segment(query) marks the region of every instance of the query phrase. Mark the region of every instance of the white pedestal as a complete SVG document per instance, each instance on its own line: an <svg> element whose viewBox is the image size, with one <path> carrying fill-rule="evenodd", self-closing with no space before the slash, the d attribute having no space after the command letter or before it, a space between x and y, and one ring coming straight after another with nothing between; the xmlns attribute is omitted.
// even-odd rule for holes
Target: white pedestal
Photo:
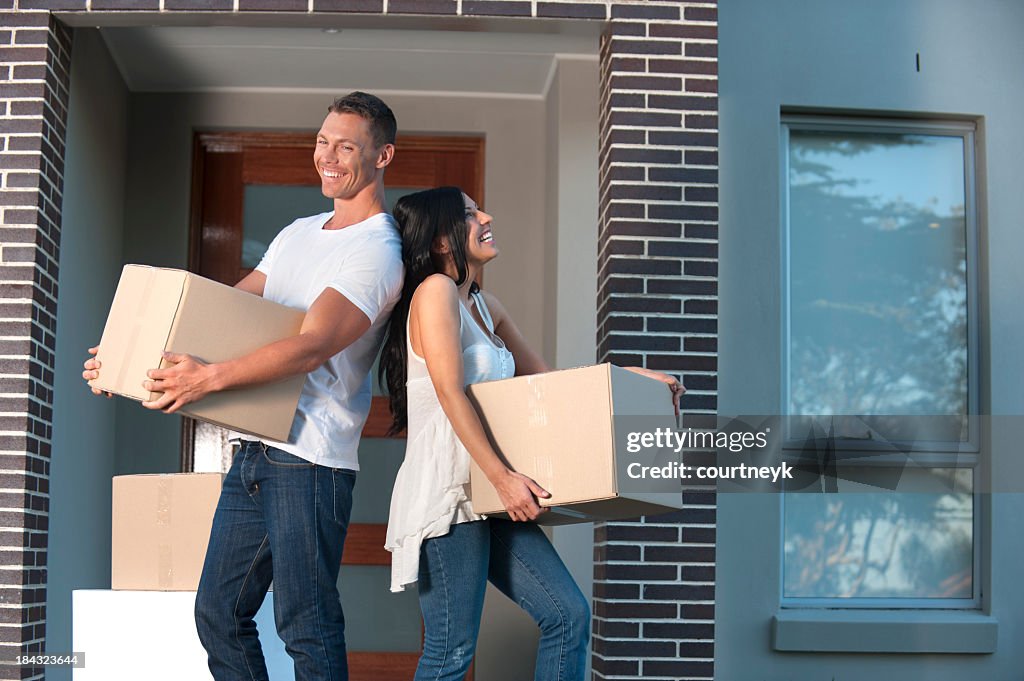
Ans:
<svg viewBox="0 0 1024 681"><path fill-rule="evenodd" d="M73 681L184 681L213 681L207 666L207 656L198 639L194 617L195 592L76 590L73 594L73 650L85 653L85 667L73 670ZM283 643L277 635L273 619L273 591L267 597L256 619L270 678L276 681L294 681L294 669Z"/></svg>

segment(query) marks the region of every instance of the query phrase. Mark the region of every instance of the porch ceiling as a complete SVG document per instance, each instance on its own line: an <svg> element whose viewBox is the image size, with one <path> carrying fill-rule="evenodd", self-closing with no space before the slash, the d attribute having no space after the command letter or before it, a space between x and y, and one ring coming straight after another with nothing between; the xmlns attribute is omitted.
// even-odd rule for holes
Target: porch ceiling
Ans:
<svg viewBox="0 0 1024 681"><path fill-rule="evenodd" d="M392 30L372 28L203 27L162 26L132 27L108 26L100 29L129 89L138 92L235 91L241 90L304 91L363 89L378 92L488 93L505 96L544 97L556 58L597 59L597 30L540 33L443 30Z"/></svg>

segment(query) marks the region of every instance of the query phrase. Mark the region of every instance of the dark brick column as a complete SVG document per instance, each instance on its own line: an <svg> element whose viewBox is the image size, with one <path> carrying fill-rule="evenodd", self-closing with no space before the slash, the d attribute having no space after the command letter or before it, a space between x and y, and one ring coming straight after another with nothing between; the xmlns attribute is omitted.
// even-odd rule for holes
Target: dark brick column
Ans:
<svg viewBox="0 0 1024 681"><path fill-rule="evenodd" d="M60 217L69 80L71 36L68 30L47 12L0 13L0 116L0 280L0 490L0 513L0 645L8 654L44 652L46 617L46 576L50 465ZM0 679L43 678L42 668L0 667Z"/></svg>
<svg viewBox="0 0 1024 681"><path fill-rule="evenodd" d="M598 358L622 365L641 365L680 376L689 390L682 405L687 412L715 412L717 388L717 3L649 3L612 4L610 25L601 44L600 195ZM714 494L684 494L684 511L637 521L600 524L595 528L595 582L593 661L594 679L710 679L713 675L714 633L715 523Z"/></svg>

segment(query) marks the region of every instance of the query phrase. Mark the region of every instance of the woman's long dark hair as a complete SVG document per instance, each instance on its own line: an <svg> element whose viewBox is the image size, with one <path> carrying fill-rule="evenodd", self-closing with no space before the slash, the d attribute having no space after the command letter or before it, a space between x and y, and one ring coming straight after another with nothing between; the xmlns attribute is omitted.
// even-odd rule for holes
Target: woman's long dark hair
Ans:
<svg viewBox="0 0 1024 681"><path fill-rule="evenodd" d="M455 187L440 187L402 196L397 203L393 212L402 238L402 256L405 272L402 295L393 310L388 325L378 371L378 381L387 388L393 421L389 435L398 434L407 427L407 322L412 296L419 285L430 275L442 271L443 265L431 249L439 239L446 239L457 274L456 285L462 285L468 275L466 256L467 228L465 206L462 190Z"/></svg>

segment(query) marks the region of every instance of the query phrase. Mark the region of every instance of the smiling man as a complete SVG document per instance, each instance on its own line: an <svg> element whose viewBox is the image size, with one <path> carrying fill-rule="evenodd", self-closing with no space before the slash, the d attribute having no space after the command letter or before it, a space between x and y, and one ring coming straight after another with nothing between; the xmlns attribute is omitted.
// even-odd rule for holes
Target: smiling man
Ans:
<svg viewBox="0 0 1024 681"><path fill-rule="evenodd" d="M277 234L257 268L235 286L279 303L307 310L300 335L268 345L229 362L207 364L189 355L167 355L172 367L150 371L146 387L163 395L143 406L172 412L213 392L278 380L296 374L307 374L288 442L243 440L222 488L196 602L197 627L216 681L262 681L268 678L254 619L273 580L276 625L295 666L295 679L343 681L348 678L343 618L337 583L358 463L356 446L371 405L370 371L391 310L402 288L401 241L394 220L386 212L383 175L394 154L396 119L386 103L367 93L354 92L333 102L317 136L313 158L325 196L334 199L333 211L296 220ZM89 359L82 376L88 380L99 374L99 362Z"/></svg>

